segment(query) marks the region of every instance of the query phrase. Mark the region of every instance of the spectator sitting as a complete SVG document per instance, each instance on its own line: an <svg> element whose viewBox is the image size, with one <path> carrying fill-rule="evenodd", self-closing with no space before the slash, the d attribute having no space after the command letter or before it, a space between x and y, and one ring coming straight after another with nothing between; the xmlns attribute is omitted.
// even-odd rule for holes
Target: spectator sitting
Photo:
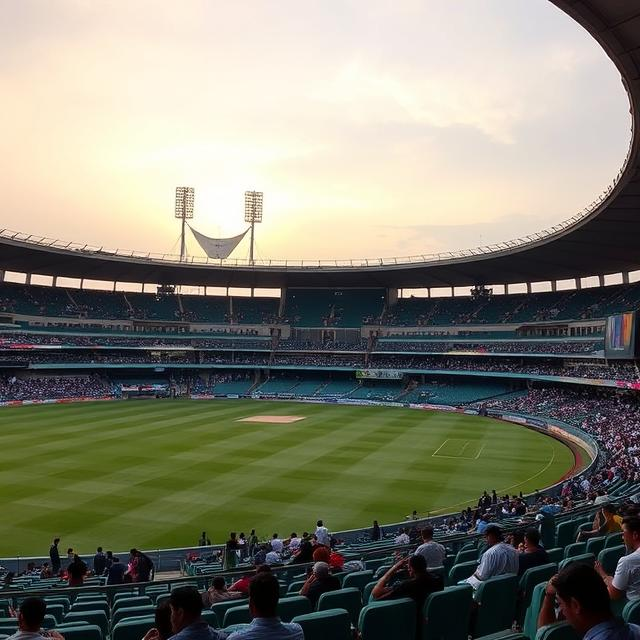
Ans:
<svg viewBox="0 0 640 640"><path fill-rule="evenodd" d="M622 518L617 513L615 505L611 504L604 504L601 508L600 512L595 517L592 530L588 531L581 531L578 535L577 542L581 542L591 538L618 532L622 530Z"/></svg>
<svg viewBox="0 0 640 640"><path fill-rule="evenodd" d="M274 533L272 537L271 544L271 549L277 553L280 554L282 551L284 546L282 540L279 538L277 533Z"/></svg>
<svg viewBox="0 0 640 640"><path fill-rule="evenodd" d="M242 593L235 591L231 591L227 590L225 579L220 576L216 576L213 580L212 584L207 591L202 594L203 606L210 606L218 602L225 601L242 597Z"/></svg>
<svg viewBox="0 0 640 640"><path fill-rule="evenodd" d="M330 574L329 569L329 565L325 562L319 561L314 564L312 573L307 579L300 591L300 595L306 596L310 601L313 609L315 610L318 600L323 593L337 590L341 588L340 580L336 577Z"/></svg>
<svg viewBox="0 0 640 640"><path fill-rule="evenodd" d="M623 540L629 552L618 561L614 576L608 576L599 562L595 563L595 569L603 579L607 587L610 598L614 601L626 596L628 600L640 600L640 517L628 517L623 519Z"/></svg>
<svg viewBox="0 0 640 640"><path fill-rule="evenodd" d="M409 536L404 528L399 529L399 534L394 540L394 544L397 545L406 545L410 543L410 539Z"/></svg>
<svg viewBox="0 0 640 640"><path fill-rule="evenodd" d="M472 576L466 580L475 589L484 581L489 578L510 573L517 574L518 570L518 554L514 547L504 542L500 528L496 525L491 524L486 527L485 532L485 537L488 548L483 554L478 568Z"/></svg>
<svg viewBox="0 0 640 640"><path fill-rule="evenodd" d="M221 640L225 638L225 634L213 629L201 618L202 606L202 598L196 587L180 587L172 591L169 600L171 615L171 625L173 633L172 640ZM154 627L144 636L144 640L161 640L160 629Z"/></svg>
<svg viewBox="0 0 640 640"><path fill-rule="evenodd" d="M265 563L268 565L282 564L283 560L280 554L274 550L270 550L266 555L265 559Z"/></svg>
<svg viewBox="0 0 640 640"><path fill-rule="evenodd" d="M537 529L531 528L525 531L524 536L524 552L518 555L518 576L521 576L527 569L549 563L548 555L545 549L540 546L540 535Z"/></svg>
<svg viewBox="0 0 640 640"><path fill-rule="evenodd" d="M640 640L640 626L632 624L627 624L615 618L611 612L609 596L605 584L592 567L578 563L573 563L563 569L547 583L544 597L537 624L539 628L557 621L555 606L556 597L563 616L584 640Z"/></svg>
<svg viewBox="0 0 640 640"><path fill-rule="evenodd" d="M156 608L154 616L155 618L155 627L158 632L159 640L167 640L174 635L173 634L171 619L171 607L169 601L166 600L159 604Z"/></svg>
<svg viewBox="0 0 640 640"><path fill-rule="evenodd" d="M282 623L277 616L277 610L280 586L276 577L269 572L259 573L252 581L249 590L249 605L253 620L247 628L232 633L228 636L228 640L258 640L262 639L297 640L304 640L302 627L296 623Z"/></svg>
<svg viewBox="0 0 640 640"><path fill-rule="evenodd" d="M249 595L249 587L252 580L254 576L260 573L265 572L270 572L271 570L269 565L264 564L257 567L254 574L247 574L232 584L229 588L229 592L235 592L239 593L245 597Z"/></svg>
<svg viewBox="0 0 640 640"><path fill-rule="evenodd" d="M432 592L441 591L444 587L441 576L428 573L426 561L423 555L412 555L408 559L404 558L395 563L379 580L371 592L371 597L376 600L393 599L408 597L416 602L417 628L417 638L421 637L422 611L425 600ZM409 578L393 586L388 586L389 581L404 567L408 567Z"/></svg>
<svg viewBox="0 0 640 640"><path fill-rule="evenodd" d="M430 569L443 566L446 555L446 551L444 546L438 543L433 540L433 528L430 526L426 526L421 530L422 543L416 550L414 554L417 555L422 555L425 559L427 565L427 569Z"/></svg>
<svg viewBox="0 0 640 640"><path fill-rule="evenodd" d="M64 638L59 632L50 630L42 633L41 628L46 612L47 605L43 599L39 597L27 597L20 605L17 617L18 627L18 631L14 634L10 636L8 640L45 640L49 639L58 640L64 640Z"/></svg>

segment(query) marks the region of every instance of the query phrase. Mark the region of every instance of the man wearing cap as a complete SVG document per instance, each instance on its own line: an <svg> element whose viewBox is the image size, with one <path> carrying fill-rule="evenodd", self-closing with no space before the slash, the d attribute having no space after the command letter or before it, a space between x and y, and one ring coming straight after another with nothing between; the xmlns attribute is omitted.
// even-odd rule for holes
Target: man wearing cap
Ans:
<svg viewBox="0 0 640 640"><path fill-rule="evenodd" d="M338 578L330 574L329 569L329 565L325 562L320 561L315 563L313 567L313 571L301 589L300 594L307 597L310 601L314 610L320 597L323 593L340 589L341 585Z"/></svg>
<svg viewBox="0 0 640 640"><path fill-rule="evenodd" d="M507 574L518 574L518 555L516 549L503 541L502 533L500 529L497 525L492 524L487 526L484 533L488 548L483 554L478 568L474 574L466 580L474 589L478 587L480 583L492 577Z"/></svg>

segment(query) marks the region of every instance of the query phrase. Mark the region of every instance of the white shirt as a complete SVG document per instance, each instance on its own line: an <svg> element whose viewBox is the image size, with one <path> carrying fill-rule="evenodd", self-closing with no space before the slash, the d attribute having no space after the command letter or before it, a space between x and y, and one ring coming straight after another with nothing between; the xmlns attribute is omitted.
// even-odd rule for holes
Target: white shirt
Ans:
<svg viewBox="0 0 640 640"><path fill-rule="evenodd" d="M290 542L289 547L291 550L295 550L299 548L301 542L301 538L297 537L293 537L295 538L291 538Z"/></svg>
<svg viewBox="0 0 640 640"><path fill-rule="evenodd" d="M602 504L603 503L607 503L610 501L610 497L608 495L605 495L601 496L597 496L594 501L594 505Z"/></svg>
<svg viewBox="0 0 640 640"><path fill-rule="evenodd" d="M278 553L281 553L283 549L283 543L281 539L275 538L276 539L272 539L271 544L272 550Z"/></svg>
<svg viewBox="0 0 640 640"><path fill-rule="evenodd" d="M405 545L410 543L410 539L408 535L406 533L402 533L395 538L394 543L394 544L399 545Z"/></svg>
<svg viewBox="0 0 640 640"><path fill-rule="evenodd" d="M38 632L30 632L18 630L17 632L9 636L8 640L48 640Z"/></svg>
<svg viewBox="0 0 640 640"><path fill-rule="evenodd" d="M425 559L427 563L427 568L433 568L443 566L446 555L446 551L444 546L432 540L421 544L415 551L414 555L422 555Z"/></svg>
<svg viewBox="0 0 640 640"><path fill-rule="evenodd" d="M330 546L330 536L327 528L323 526L318 526L315 532L317 539L318 543L328 547Z"/></svg>
<svg viewBox="0 0 640 640"><path fill-rule="evenodd" d="M613 587L621 591L625 591L628 600L635 600L640 599L640 548L635 551L622 557L618 562L612 583Z"/></svg>
<svg viewBox="0 0 640 640"><path fill-rule="evenodd" d="M273 551L271 551L266 554L265 561L268 565L281 563L282 561L280 556L277 552Z"/></svg>
<svg viewBox="0 0 640 640"><path fill-rule="evenodd" d="M483 554L478 568L475 573L481 581L487 580L489 578L506 574L518 574L518 555L515 548L503 542L499 542L491 547Z"/></svg>

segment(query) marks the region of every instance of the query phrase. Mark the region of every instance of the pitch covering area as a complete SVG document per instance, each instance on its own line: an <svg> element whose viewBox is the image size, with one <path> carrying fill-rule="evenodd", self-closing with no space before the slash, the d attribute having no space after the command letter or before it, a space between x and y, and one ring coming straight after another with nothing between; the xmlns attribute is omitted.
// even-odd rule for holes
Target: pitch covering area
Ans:
<svg viewBox="0 0 640 640"><path fill-rule="evenodd" d="M560 442L525 428L475 416L394 408L303 404L290 402L150 400L7 408L0 411L0 448L3 464L0 470L0 556L45 554L54 534L62 538L61 546L92 554L98 544L110 549L177 547L196 544L202 529L216 542L225 540L230 530L247 532L255 527L260 537L312 529L319 517L333 530L370 525L371 521L396 522L415 509L420 513L453 511L474 500L483 489L512 493L529 492L554 483L573 466L573 453ZM304 420L288 424L254 424L237 420L252 415L306 416Z"/></svg>

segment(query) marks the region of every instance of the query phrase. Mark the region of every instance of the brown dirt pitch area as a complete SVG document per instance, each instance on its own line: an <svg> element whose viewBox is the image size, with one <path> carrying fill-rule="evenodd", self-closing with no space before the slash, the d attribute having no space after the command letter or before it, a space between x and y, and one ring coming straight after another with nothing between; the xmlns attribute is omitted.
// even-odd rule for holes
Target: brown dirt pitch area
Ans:
<svg viewBox="0 0 640 640"><path fill-rule="evenodd" d="M235 421L240 422L263 423L278 424L288 424L300 421L305 419L305 416L281 415L259 415L242 418Z"/></svg>

